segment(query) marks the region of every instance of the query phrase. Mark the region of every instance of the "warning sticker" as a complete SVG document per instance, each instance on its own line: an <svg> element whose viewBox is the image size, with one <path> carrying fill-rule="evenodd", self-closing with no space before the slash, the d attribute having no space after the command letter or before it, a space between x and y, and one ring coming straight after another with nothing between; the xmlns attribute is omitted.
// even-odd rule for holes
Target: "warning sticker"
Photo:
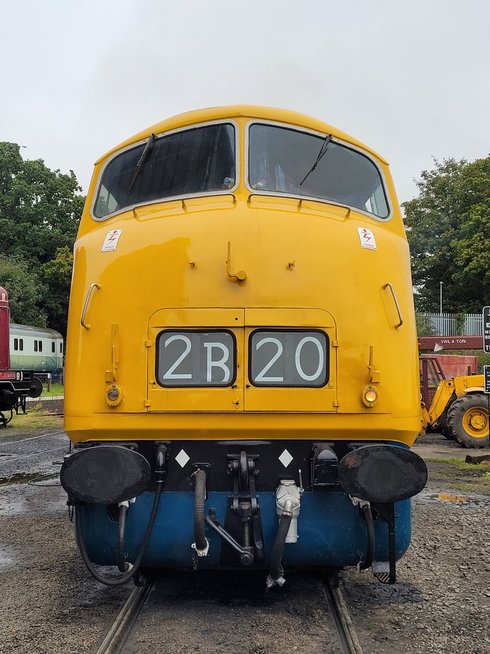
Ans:
<svg viewBox="0 0 490 654"><path fill-rule="evenodd" d="M123 230L121 229L116 229L108 232L103 243L101 251L104 252L114 251L117 247L118 242L121 234Z"/></svg>
<svg viewBox="0 0 490 654"><path fill-rule="evenodd" d="M377 249L376 242L373 232L369 228L365 228L359 227L358 232L360 239L361 247L368 249L375 250Z"/></svg>

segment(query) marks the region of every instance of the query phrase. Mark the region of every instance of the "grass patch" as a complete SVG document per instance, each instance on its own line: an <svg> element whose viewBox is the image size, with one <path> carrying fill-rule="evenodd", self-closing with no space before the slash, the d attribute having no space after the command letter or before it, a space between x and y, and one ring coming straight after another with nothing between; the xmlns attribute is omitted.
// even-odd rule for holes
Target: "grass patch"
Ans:
<svg viewBox="0 0 490 654"><path fill-rule="evenodd" d="M25 414L20 413L17 415L14 414L12 421L8 424L7 428L28 429L51 428L63 428L63 416L59 416L35 411L29 411Z"/></svg>
<svg viewBox="0 0 490 654"><path fill-rule="evenodd" d="M476 464L466 463L464 459L459 458L455 457L449 457L445 458L432 458L428 459L428 461L441 464L448 464L464 472L471 472L483 464ZM482 454L484 453L482 450Z"/></svg>
<svg viewBox="0 0 490 654"><path fill-rule="evenodd" d="M490 482L487 486L485 483L479 483L474 480L465 482L457 483L449 483L447 488L460 491L464 493L474 493L486 495L490 495Z"/></svg>
<svg viewBox="0 0 490 654"><path fill-rule="evenodd" d="M459 458L435 458L427 461L429 465L429 476L430 482L446 488L459 491L465 493L473 493L477 494L490 495L490 461L484 461L478 464L470 464Z"/></svg>
<svg viewBox="0 0 490 654"><path fill-rule="evenodd" d="M44 384L42 393L41 398L45 397L60 396L64 396L64 385L62 384L52 383L49 392L47 384Z"/></svg>

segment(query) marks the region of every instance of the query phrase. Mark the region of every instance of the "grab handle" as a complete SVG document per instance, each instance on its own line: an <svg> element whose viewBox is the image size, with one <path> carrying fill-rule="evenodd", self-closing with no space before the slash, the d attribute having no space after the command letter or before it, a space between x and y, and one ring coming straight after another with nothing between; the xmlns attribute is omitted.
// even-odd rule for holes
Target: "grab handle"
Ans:
<svg viewBox="0 0 490 654"><path fill-rule="evenodd" d="M399 321L395 326L396 330L397 329L402 326L403 322L403 319L398 301L395 291L391 283L387 282L383 287L383 289L389 288L390 289L395 306L398 316Z"/></svg>
<svg viewBox="0 0 490 654"><path fill-rule="evenodd" d="M88 311L90 301L94 290L97 289L101 289L100 285L96 283L92 283L87 293L84 304L82 312L80 321L82 326L86 329L90 329L90 325L85 321L86 315Z"/></svg>

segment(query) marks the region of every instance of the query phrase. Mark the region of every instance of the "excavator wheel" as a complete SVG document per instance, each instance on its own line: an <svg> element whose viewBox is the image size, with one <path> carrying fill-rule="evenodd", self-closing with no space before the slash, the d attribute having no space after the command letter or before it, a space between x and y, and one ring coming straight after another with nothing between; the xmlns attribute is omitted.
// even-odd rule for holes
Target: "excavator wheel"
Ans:
<svg viewBox="0 0 490 654"><path fill-rule="evenodd" d="M452 432L448 425L447 418L447 414L448 410L451 405L448 405L445 410L442 414L437 421L437 430L446 438L450 440L455 440Z"/></svg>
<svg viewBox="0 0 490 654"><path fill-rule="evenodd" d="M465 447L478 448L488 446L489 438L489 418L488 399L483 393L475 393L463 396L453 401L447 412L447 424L455 440Z"/></svg>

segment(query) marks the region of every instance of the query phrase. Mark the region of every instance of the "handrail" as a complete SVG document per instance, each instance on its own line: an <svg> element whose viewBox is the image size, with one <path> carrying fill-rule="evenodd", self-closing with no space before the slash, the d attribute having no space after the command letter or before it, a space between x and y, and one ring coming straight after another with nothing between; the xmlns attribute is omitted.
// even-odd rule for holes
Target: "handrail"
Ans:
<svg viewBox="0 0 490 654"><path fill-rule="evenodd" d="M95 289L99 289L102 287L96 283L92 283L87 293L84 304L82 312L80 321L82 326L83 327L88 330L90 329L90 325L85 322L86 314L87 314L90 301L92 294Z"/></svg>
<svg viewBox="0 0 490 654"><path fill-rule="evenodd" d="M397 329L403 325L403 319L400 308L395 291L391 283L387 282L383 287L383 289L389 288L391 292L396 309L398 315L399 323L395 325L396 330Z"/></svg>

